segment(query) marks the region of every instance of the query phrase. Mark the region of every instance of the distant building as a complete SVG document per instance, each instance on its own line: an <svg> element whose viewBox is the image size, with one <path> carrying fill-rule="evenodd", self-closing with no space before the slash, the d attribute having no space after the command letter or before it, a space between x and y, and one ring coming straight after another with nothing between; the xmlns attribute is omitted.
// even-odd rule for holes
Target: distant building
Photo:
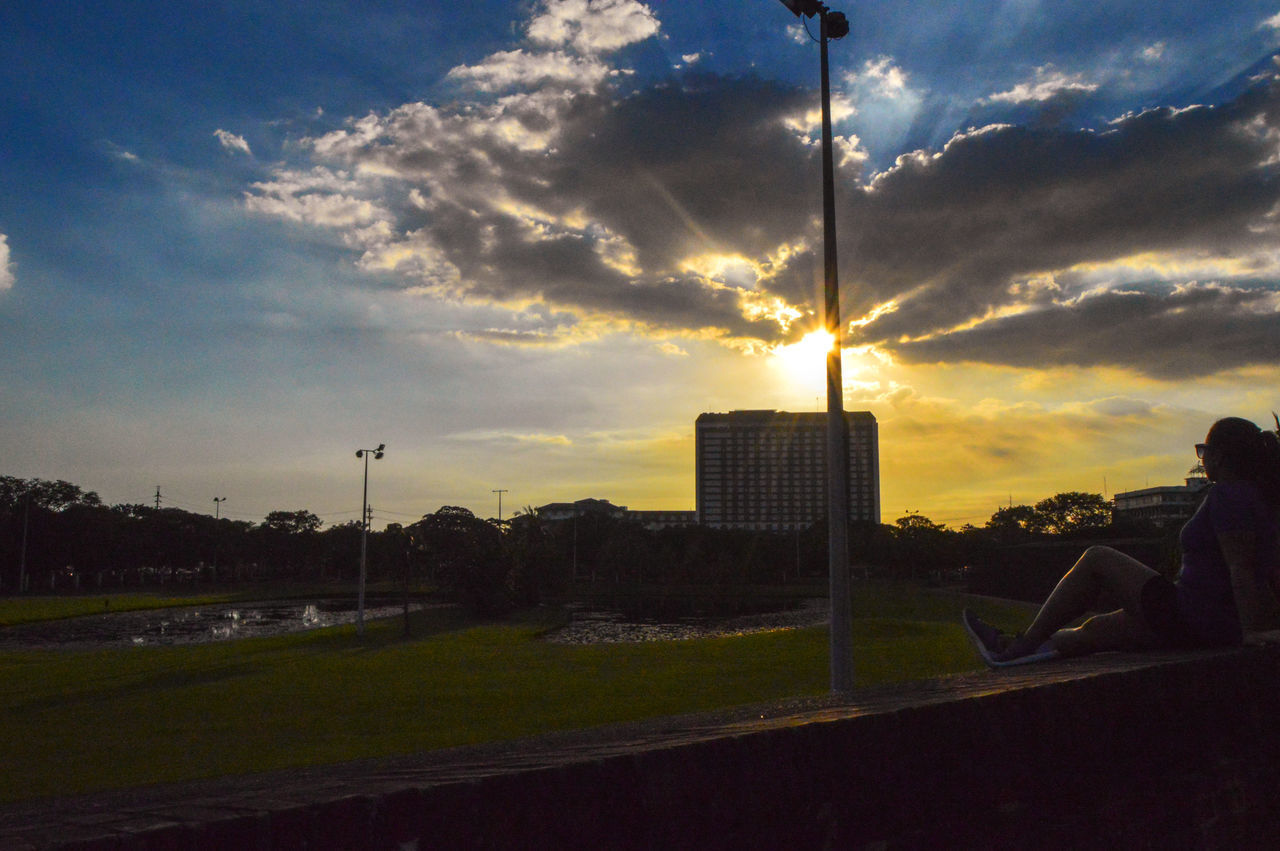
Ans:
<svg viewBox="0 0 1280 851"><path fill-rule="evenodd" d="M537 516L543 520L553 521L569 519L591 513L603 514L611 517L622 518L629 513L626 506L617 506L607 500L588 498L569 503L565 502L556 502L541 506L535 509Z"/></svg>
<svg viewBox="0 0 1280 851"><path fill-rule="evenodd" d="M698 524L697 512L690 510L636 510L626 512L627 519L638 522L647 529L654 531L665 528L694 526Z"/></svg>
<svg viewBox="0 0 1280 851"><path fill-rule="evenodd" d="M726 413L703 413L696 419L696 498L698 522L711 527L759 530L788 530L804 528L827 518L826 412L796 413L771 410L743 410ZM880 523L880 506L877 421L870 412L845 412L848 425L849 519Z"/></svg>
<svg viewBox="0 0 1280 851"><path fill-rule="evenodd" d="M593 513L636 522L650 530L656 530L664 528L697 525L696 511L678 510L630 510L625 506L614 505L608 500L589 498L570 503L566 502L559 502L547 504L536 509L537 516L542 520L553 521L565 520Z"/></svg>
<svg viewBox="0 0 1280 851"><path fill-rule="evenodd" d="M1113 500L1113 517L1117 520L1141 520L1165 526L1185 523L1193 515L1201 500L1208 481L1199 468L1194 468L1183 486L1164 486L1150 487L1116 494Z"/></svg>

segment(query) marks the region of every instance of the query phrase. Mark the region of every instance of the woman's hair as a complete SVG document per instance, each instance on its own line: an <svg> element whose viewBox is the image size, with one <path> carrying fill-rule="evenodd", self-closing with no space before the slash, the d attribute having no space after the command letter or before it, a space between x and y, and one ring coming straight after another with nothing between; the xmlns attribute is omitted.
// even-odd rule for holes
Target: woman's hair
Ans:
<svg viewBox="0 0 1280 851"><path fill-rule="evenodd" d="M1236 417L1219 419L1210 429L1205 443L1221 453L1222 462L1236 474L1254 482L1259 486L1267 500L1274 505L1280 506L1280 433L1280 418L1277 418L1277 432L1263 430L1249 420Z"/></svg>

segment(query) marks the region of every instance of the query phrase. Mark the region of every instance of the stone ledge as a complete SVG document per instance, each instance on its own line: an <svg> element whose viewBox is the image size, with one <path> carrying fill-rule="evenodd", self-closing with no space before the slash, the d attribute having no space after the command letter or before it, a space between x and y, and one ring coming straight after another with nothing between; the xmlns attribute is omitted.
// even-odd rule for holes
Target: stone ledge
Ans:
<svg viewBox="0 0 1280 851"><path fill-rule="evenodd" d="M747 848L983 846L1087 847L1123 844L1202 847L1237 845L1280 828L1280 651L1265 647L1191 654L1109 655L1032 667L915 682L839 696L804 699L411 756L0 807L0 851L12 848L213 848L662 847Z"/></svg>

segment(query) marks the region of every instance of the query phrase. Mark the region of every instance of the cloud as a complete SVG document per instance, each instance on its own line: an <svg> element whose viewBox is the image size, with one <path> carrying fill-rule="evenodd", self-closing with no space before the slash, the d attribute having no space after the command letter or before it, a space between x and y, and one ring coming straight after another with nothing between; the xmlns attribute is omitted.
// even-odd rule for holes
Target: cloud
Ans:
<svg viewBox="0 0 1280 851"><path fill-rule="evenodd" d="M484 92L504 91L518 86L533 87L549 84L558 84L580 89L594 88L609 75L609 67L596 59L575 57L561 52L533 53L522 50L514 50L491 55L478 65L459 67L451 70L448 76L455 80L467 82Z"/></svg>
<svg viewBox="0 0 1280 851"><path fill-rule="evenodd" d="M845 75L843 82L850 113L856 112L856 120L852 123L857 127L859 141L872 150L890 155L902 149L902 141L913 129L922 112L927 92L911 84L911 77L892 57L881 56L874 59L866 60L860 69Z"/></svg>
<svg viewBox="0 0 1280 851"><path fill-rule="evenodd" d="M1280 360L1280 294L1273 289L1243 290L1196 284L1170 294L1161 292L1107 292L992 321L970 329L936 335L895 347L898 355L906 361L994 363L1040 369L1061 366L1120 366L1168 380L1199 377L1246 366L1272 364Z"/></svg>
<svg viewBox="0 0 1280 851"><path fill-rule="evenodd" d="M883 56L873 60L866 60L861 71L849 74L847 78L851 84L864 86L868 93L886 97L899 97L908 91L907 82L907 74L889 57Z"/></svg>
<svg viewBox="0 0 1280 851"><path fill-rule="evenodd" d="M225 150L232 153L239 152L248 155L252 155L250 147L244 138L222 129L216 129L213 134Z"/></svg>
<svg viewBox="0 0 1280 851"><path fill-rule="evenodd" d="M802 120L813 94L778 82L692 72L625 92L605 51L658 31L636 3L562 2L538 6L524 43L449 73L464 89L448 104L416 103L351 119L337 131L299 141L302 159L251 185L243 202L249 211L331 231L363 269L417 297L490 311L465 333L489 344L552 347L628 332L676 346L678 338L709 340L752 352L799 338L805 316L817 315L821 283L818 143ZM857 139L847 140L836 174L844 309L856 343L908 363L966 361L1022 367L1117 366L1159 378L1228 370L1274 358L1280 252L1277 236L1280 100L1274 82L1266 79L1220 107L1161 108L1123 116L1098 130L994 125L964 131L937 150L915 150L868 180ZM848 108L905 128L925 97L893 59L880 56L846 79ZM1017 104L1094 91L1094 85L1044 65L1033 80L992 97ZM606 38L608 21L629 21L623 34Z"/></svg>
<svg viewBox="0 0 1280 851"><path fill-rule="evenodd" d="M1076 94L1092 93L1098 89L1098 84L1085 82L1081 74L1068 75L1055 69L1050 65L1037 67L1033 80L1018 84L1007 91L992 94L981 100L985 103L1023 104L1030 102L1045 102L1067 93Z"/></svg>
<svg viewBox="0 0 1280 851"><path fill-rule="evenodd" d="M11 289L15 285L16 281L10 254L7 235L0 233L0 291Z"/></svg>
<svg viewBox="0 0 1280 851"><path fill-rule="evenodd" d="M789 301L807 301L813 288L809 257L795 252L797 227L807 234L815 229L813 192L818 166L818 149L786 123L808 100L806 92L756 79L728 80L705 74L624 96L611 87L604 72L582 76L564 54L522 47L450 73L486 90L517 89L497 98L437 106L419 102L351 121L339 131L302 141L315 163L310 170L284 167L251 186L244 202L249 211L333 229L344 243L360 250L360 267L400 274L406 287L434 297L522 309L534 303L625 326L723 337L727 341L774 338L787 324L756 296L760 282ZM753 273L743 280L720 280L699 269L698 258L719 254L741 255ZM628 4L556 4L586 12L581 33L597 32L590 15L612 15ZM517 339L499 333L488 338L510 344ZM541 338L524 336L519 342L545 344ZM556 44L581 38L540 39ZM563 335L564 325L543 330Z"/></svg>
<svg viewBox="0 0 1280 851"><path fill-rule="evenodd" d="M545 0L539 13L530 22L527 31L530 41L555 47L570 46L585 55L613 51L656 35L659 30L659 22L647 6L635 0Z"/></svg>
<svg viewBox="0 0 1280 851"><path fill-rule="evenodd" d="M1280 201L1274 139L1280 119L1280 94L1269 80L1224 107L1153 110L1121 119L1103 132L1046 130L999 126L956 136L942 152L902 157L894 168L878 177L858 204L852 229L858 233L859 266L854 273L869 305L895 300L898 308L857 329L862 342L879 344L913 360L960 359L1025 366L1114 364L1162 377L1228 369L1274 358L1277 278L1275 212ZM1222 285L1200 285L1179 275L1185 265L1218 272ZM1124 272L1127 267L1146 271L1146 279Z"/></svg>
<svg viewBox="0 0 1280 851"><path fill-rule="evenodd" d="M1158 41L1146 47L1140 51L1139 57L1145 61L1150 62L1156 62L1162 59L1165 55L1167 48L1166 42L1162 41Z"/></svg>

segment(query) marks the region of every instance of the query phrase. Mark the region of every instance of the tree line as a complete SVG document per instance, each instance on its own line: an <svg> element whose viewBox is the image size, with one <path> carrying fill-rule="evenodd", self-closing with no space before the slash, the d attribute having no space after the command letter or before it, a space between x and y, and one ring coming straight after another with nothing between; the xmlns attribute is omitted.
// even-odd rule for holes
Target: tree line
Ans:
<svg viewBox="0 0 1280 851"><path fill-rule="evenodd" d="M649 530L637 523L598 512L548 522L527 508L506 521L479 518L463 507L444 506L415 523L368 533L368 564L370 580L403 580L432 586L482 613L497 613L576 593L619 587L703 589L722 596L735 588L819 581L827 572L827 536L824 522L796 532L752 532L692 526ZM317 515L307 510L272 511L258 524L168 508L131 504L105 506L97 494L67 482L0 477L0 592L15 592L24 574L31 590L189 581L280 580L355 580L359 569L361 523L354 521L324 527ZM888 524L852 524L851 551L854 574L923 580L951 575L1003 546L1037 540L1064 539L1102 533L1149 533L1154 530L1114 527L1108 502L1100 495L1067 491L1031 505L1006 506L996 510L984 526L953 529L912 512Z"/></svg>

